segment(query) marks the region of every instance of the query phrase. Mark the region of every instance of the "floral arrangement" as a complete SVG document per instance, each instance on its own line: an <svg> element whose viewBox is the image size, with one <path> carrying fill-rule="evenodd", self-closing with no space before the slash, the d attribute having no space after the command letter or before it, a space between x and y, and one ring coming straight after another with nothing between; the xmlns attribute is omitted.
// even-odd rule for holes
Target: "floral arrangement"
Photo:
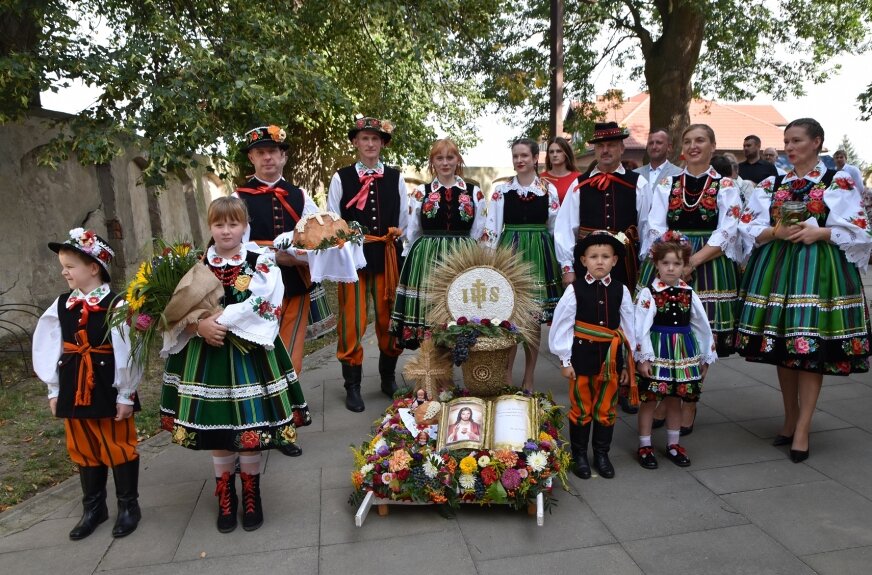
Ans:
<svg viewBox="0 0 872 575"><path fill-rule="evenodd" d="M163 312L169 303L180 280L190 269L200 261L201 253L188 242L167 243L157 238L154 243L155 256L142 262L126 289L125 302L110 309L108 323L115 328L125 322L130 327L129 336L131 344L131 361L137 365L143 366L147 363L149 352L156 337L167 328Z"/></svg>
<svg viewBox="0 0 872 575"><path fill-rule="evenodd" d="M350 504L357 505L370 490L383 499L450 505L455 508L461 502L485 504L492 503L507 504L517 509L524 508L535 500L539 493L550 494L554 476L567 488L566 470L570 468L571 458L560 438L560 430L563 425L563 415L550 394L537 394L541 423L538 437L529 438L522 451L480 449L476 450L436 451L436 443L426 432L427 426L422 426L416 436L402 423L398 410L409 406L413 399L411 395L395 400L377 424L374 436L359 447L352 447L355 459L355 470L350 474L354 490L350 499ZM450 401L454 396L463 394L463 390L457 389L440 393L439 401ZM507 388L505 393L521 393L515 388Z"/></svg>
<svg viewBox="0 0 872 575"><path fill-rule="evenodd" d="M521 341L521 336L518 327L507 320L495 318L491 319L474 317L468 318L461 316L455 321L448 322L432 333L433 340L439 346L452 349L452 360L455 366L460 366L468 359L469 349L474 346L480 336L499 338L509 337L516 341Z"/></svg>

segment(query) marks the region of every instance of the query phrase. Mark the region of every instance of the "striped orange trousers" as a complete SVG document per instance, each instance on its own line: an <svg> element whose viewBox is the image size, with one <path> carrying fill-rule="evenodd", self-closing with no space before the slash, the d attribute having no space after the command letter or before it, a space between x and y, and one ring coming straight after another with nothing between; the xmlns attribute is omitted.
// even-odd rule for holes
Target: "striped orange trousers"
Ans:
<svg viewBox="0 0 872 575"><path fill-rule="evenodd" d="M308 293L284 298L283 301L279 335L288 352L298 377L302 369L305 339L310 303L310 298Z"/></svg>
<svg viewBox="0 0 872 575"><path fill-rule="evenodd" d="M392 303L384 300L385 280L385 273L376 274L365 272L358 272L358 283L338 283L338 303L340 310L337 323L337 359L344 364L354 366L362 365L364 353L362 343L368 321L367 312L367 302L369 298L373 303L375 330L380 351L389 357L398 357L402 351L396 344L395 337L389 333L390 315L392 311Z"/></svg>
<svg viewBox="0 0 872 575"><path fill-rule="evenodd" d="M73 462L80 466L87 467L107 466L114 467L137 459L137 436L134 416L117 422L112 417L95 419L64 419L68 452Z"/></svg>
<svg viewBox="0 0 872 575"><path fill-rule="evenodd" d="M601 374L577 375L575 382L570 384L569 394L570 398L570 409L568 417L573 424L584 425L594 421L604 426L614 426L616 418L616 407L618 396L619 383L617 375L609 380L604 380Z"/></svg>

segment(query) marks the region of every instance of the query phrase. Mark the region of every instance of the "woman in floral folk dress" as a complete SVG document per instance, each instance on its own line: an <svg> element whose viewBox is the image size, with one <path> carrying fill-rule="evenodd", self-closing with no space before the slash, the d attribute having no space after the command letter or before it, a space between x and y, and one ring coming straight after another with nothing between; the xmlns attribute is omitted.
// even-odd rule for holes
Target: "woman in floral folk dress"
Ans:
<svg viewBox="0 0 872 575"><path fill-rule="evenodd" d="M290 359L278 336L280 307L284 290L280 273L271 256L247 251L241 241L249 217L245 205L239 198L225 197L214 200L207 211L212 240L203 262L224 285L223 310L187 327L166 362L161 399L161 420L163 428L172 433L173 441L192 450L212 450L219 502L218 531L229 532L236 528L238 499L235 486L236 457L238 452L242 483L243 525L244 530L256 530L263 522L260 494L261 450L290 446L296 439L296 426L310 424L311 419Z"/></svg>
<svg viewBox="0 0 872 575"><path fill-rule="evenodd" d="M454 247L463 242L474 242L472 232L474 221L483 219L484 196L479 188L463 180L463 159L456 144L450 138L435 141L429 153L429 171L434 178L431 183L417 186L411 206L412 210L406 234L408 248L398 284L397 295L391 318L391 332L396 336L398 345L410 349L417 349L430 326L426 316L428 282L433 270Z"/></svg>
<svg viewBox="0 0 872 575"><path fill-rule="evenodd" d="M824 376L868 372L869 340L869 317L859 271L866 268L872 247L867 218L860 196L847 172L828 170L818 157L824 141L824 131L817 121L803 117L788 124L784 133L785 151L794 168L784 176L769 177L758 185L741 216L740 230L746 243L755 248L747 265L740 292L741 304L738 320L737 351L748 360L776 365L785 410L784 423L773 445L790 445L790 459L796 463L808 458L810 425Z"/></svg>
<svg viewBox="0 0 872 575"><path fill-rule="evenodd" d="M498 185L491 197L481 232L476 234L484 245L491 247L503 246L521 254L523 260L532 264L535 285L533 297L538 302L540 309L536 319L541 324L550 323L562 292L561 271L556 258L553 235L556 217L560 205L556 188L537 175L539 147L535 141L523 138L514 142L511 148L516 175L510 182ZM523 387L527 390L533 390L533 374L538 355L539 339L538 333L536 339L525 344L525 356L526 360ZM509 379L511 379L511 369L517 348L513 348L509 365Z"/></svg>

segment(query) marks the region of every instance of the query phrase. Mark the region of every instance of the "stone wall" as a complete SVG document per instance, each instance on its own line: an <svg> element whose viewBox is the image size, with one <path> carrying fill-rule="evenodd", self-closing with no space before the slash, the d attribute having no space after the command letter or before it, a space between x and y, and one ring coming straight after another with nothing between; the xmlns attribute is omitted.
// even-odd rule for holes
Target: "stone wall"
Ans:
<svg viewBox="0 0 872 575"><path fill-rule="evenodd" d="M107 164L82 166L74 156L56 168L38 166L37 158L41 147L47 143L55 132L50 123L65 118L55 113L45 112L20 123L0 125L0 227L4 238L0 245L0 306L11 304L35 304L44 308L68 288L59 273L57 258L45 245L50 241L63 241L72 227L92 228L109 242L116 254L112 267L113 287L120 290L150 251L152 238L161 237L167 240L188 239L203 247L208 237L208 228L205 221L206 206L214 198L228 193L221 180L205 170L168 181L167 186L159 190L145 187L141 177L146 161L136 149L129 149ZM7 320L29 322L27 318L6 315Z"/></svg>

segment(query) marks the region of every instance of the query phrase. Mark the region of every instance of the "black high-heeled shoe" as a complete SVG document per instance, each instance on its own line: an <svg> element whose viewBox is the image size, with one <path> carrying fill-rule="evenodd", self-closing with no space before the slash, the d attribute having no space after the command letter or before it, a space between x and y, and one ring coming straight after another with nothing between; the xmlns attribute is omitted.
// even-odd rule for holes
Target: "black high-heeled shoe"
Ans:
<svg viewBox="0 0 872 575"><path fill-rule="evenodd" d="M803 451L799 450L790 449L790 459L795 463L799 463L808 459L809 455L809 449Z"/></svg>
<svg viewBox="0 0 872 575"><path fill-rule="evenodd" d="M793 435L786 436L779 434L773 439L772 444L774 446L781 446L785 445L792 444L793 439Z"/></svg>

